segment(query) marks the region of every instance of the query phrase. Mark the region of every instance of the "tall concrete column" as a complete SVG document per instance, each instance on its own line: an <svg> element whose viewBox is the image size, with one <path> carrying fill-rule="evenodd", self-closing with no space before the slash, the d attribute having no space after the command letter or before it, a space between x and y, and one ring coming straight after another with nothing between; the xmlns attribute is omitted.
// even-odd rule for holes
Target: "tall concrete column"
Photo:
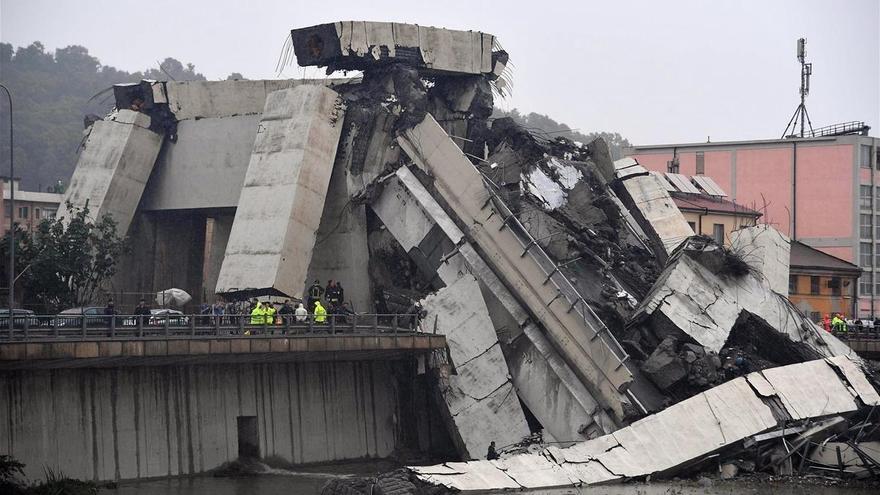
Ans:
<svg viewBox="0 0 880 495"><path fill-rule="evenodd" d="M123 109L116 112L108 119L94 123L84 143L69 187L57 214L65 219L70 216L66 207L67 201L78 208L88 205L94 218L110 215L117 222L119 234L126 234L144 189L162 145L163 136L150 130L151 119L147 114Z"/></svg>
<svg viewBox="0 0 880 495"><path fill-rule="evenodd" d="M217 283L216 293L225 293L252 290L295 295L304 285L321 218L340 135L343 109L337 93L322 86L300 86L270 93L267 98L255 141Z"/></svg>

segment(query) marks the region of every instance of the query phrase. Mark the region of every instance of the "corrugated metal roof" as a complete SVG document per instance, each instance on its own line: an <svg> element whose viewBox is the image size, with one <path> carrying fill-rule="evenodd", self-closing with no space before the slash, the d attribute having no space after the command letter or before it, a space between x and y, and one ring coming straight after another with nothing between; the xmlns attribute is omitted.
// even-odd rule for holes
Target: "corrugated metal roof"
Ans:
<svg viewBox="0 0 880 495"><path fill-rule="evenodd" d="M704 190L708 194L713 196L726 197L727 195L725 191L710 177L703 175L698 175L691 178L696 182L697 186Z"/></svg>
<svg viewBox="0 0 880 495"><path fill-rule="evenodd" d="M700 194L700 192L690 181L687 177L681 174L673 173L666 173L665 175L671 184L677 188L681 192L696 194Z"/></svg>
<svg viewBox="0 0 880 495"><path fill-rule="evenodd" d="M662 173L655 171L650 171L649 173L660 181L660 182L668 192L677 192L677 190L666 178Z"/></svg>

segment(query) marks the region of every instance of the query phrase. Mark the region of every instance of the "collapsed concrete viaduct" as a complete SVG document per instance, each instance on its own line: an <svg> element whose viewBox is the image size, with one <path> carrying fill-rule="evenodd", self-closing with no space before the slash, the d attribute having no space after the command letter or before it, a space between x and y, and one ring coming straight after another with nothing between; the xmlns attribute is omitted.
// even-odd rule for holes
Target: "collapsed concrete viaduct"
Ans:
<svg viewBox="0 0 880 495"><path fill-rule="evenodd" d="M146 82L116 87L116 111L90 128L67 198L75 206L89 205L96 215L111 214L134 243L134 254L123 262L116 285L134 293L179 286L204 301L219 295L235 299L266 296L301 297L308 280L344 280L346 301L355 312L405 313L425 331L444 335L448 350L432 354L427 372L432 402L460 459L481 457L489 443L518 444L531 433L542 432L544 440L569 445L607 435L644 416L723 383L719 354L732 351L735 337L762 330L793 355L759 356L775 365L849 353L833 336L820 335L790 306L765 307L785 274L773 264L782 257L780 238L766 235L757 269L719 275L719 266L736 257L705 239L695 238L666 190L634 160L613 161L602 139L586 145L532 135L507 118L490 122L494 95L506 92L506 55L492 35L402 24L347 21L293 30L290 37L300 65L326 66L328 70L362 70L362 76L354 79L197 82ZM737 286L754 288L752 299L738 297ZM360 454L387 455L388 449L366 449ZM690 322L712 319L712 323L694 329Z"/></svg>

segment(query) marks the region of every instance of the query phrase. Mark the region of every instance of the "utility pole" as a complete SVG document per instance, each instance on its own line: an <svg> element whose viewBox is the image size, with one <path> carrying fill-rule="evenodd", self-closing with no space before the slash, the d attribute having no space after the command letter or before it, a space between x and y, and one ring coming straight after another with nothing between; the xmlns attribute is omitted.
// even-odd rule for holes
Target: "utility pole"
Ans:
<svg viewBox="0 0 880 495"><path fill-rule="evenodd" d="M815 134L814 133L805 104L806 97L809 93L810 85L810 77L812 74L812 64L806 61L806 51L805 46L806 42L806 38L799 38L797 44L797 58L801 66L800 104L796 109L783 134L782 138L791 137L805 137L805 125L809 125L811 135ZM798 135L797 133L798 119L800 122L800 130ZM791 134L788 133L791 128Z"/></svg>
<svg viewBox="0 0 880 495"><path fill-rule="evenodd" d="M14 159L14 151L13 146L14 142L13 125L13 110L11 93L6 86L0 83L0 87L5 91L8 100L9 110L9 149L10 175L9 179L10 189L10 214L9 237L9 252L8 281L8 324L11 337L14 327L14 316L13 311L14 305L15 239L14 219L15 207Z"/></svg>

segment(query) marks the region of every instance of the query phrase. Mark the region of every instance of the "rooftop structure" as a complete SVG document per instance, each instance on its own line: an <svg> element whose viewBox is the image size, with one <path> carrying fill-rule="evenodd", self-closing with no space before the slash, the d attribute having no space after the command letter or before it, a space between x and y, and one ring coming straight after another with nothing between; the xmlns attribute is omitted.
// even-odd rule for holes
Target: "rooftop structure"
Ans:
<svg viewBox="0 0 880 495"><path fill-rule="evenodd" d="M772 225L791 238L848 262L856 264L865 270L858 283L856 316L869 318L880 314L880 209L880 138L849 134L802 138L634 146L626 153L649 170L710 177L729 194L729 199L763 213L762 222Z"/></svg>

